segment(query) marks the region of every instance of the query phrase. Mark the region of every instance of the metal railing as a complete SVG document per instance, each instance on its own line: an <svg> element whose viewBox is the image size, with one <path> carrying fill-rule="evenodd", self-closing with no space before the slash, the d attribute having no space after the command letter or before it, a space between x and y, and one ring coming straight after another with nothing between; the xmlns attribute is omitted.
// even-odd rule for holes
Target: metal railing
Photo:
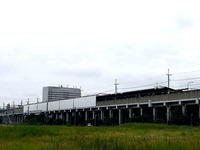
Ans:
<svg viewBox="0 0 200 150"><path fill-rule="evenodd" d="M101 101L97 101L97 106L110 105L120 104L137 103L142 103L149 102L150 99L152 101L150 102L163 101L168 101L173 100L184 99L199 98L200 96L200 90L195 90L191 91L187 91L175 93L166 94L162 95L145 96L143 97L127 98L123 99L109 100Z"/></svg>
<svg viewBox="0 0 200 150"><path fill-rule="evenodd" d="M21 105L17 105L13 107L5 108L3 109L2 107L0 110L0 116L9 115L19 114L23 114L23 106Z"/></svg>

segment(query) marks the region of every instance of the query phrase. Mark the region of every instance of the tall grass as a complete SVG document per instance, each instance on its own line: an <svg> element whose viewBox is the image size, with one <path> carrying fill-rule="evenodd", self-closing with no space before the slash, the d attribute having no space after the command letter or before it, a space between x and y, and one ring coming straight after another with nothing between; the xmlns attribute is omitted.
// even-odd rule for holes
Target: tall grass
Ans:
<svg viewBox="0 0 200 150"><path fill-rule="evenodd" d="M199 149L200 145L200 127L177 126L173 126L154 124L134 124L130 123L119 126L101 127L79 127L57 126L26 126L22 125L10 126L0 126L0 150L22 150L24 149L35 150L39 149L44 150L64 150L68 149L79 150L119 150L123 150L135 149L139 150L148 149L157 150L181 149L186 150Z"/></svg>

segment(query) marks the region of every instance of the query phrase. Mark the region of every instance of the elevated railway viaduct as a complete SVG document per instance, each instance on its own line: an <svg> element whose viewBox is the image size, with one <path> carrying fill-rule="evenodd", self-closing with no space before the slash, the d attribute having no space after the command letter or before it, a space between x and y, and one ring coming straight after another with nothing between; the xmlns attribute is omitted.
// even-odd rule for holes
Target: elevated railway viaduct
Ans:
<svg viewBox="0 0 200 150"><path fill-rule="evenodd" d="M131 119L144 116L148 116L148 118L154 122L161 120L162 122L171 123L174 117L179 117L177 118L185 117L190 118L191 124L194 118L199 121L200 117L200 90L189 90L185 89L179 90L170 89L166 87L162 88L150 89L143 90L126 92L114 94L96 95L74 99L56 101L54 102L46 102L31 104L27 104L22 106L6 108L0 110L0 119L2 123L19 123L23 122L26 116L33 114L37 115L42 114L46 117L44 118L45 122L51 119L61 119L67 124L77 125L91 122L96 126L100 120L102 122L108 119L112 119L116 121L120 124L124 123Z"/></svg>

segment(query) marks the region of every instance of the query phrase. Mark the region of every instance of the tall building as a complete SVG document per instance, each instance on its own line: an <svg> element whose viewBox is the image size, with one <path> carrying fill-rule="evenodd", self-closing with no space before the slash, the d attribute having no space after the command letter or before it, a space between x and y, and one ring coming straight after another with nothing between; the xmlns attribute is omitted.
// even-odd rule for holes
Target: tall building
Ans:
<svg viewBox="0 0 200 150"><path fill-rule="evenodd" d="M81 97L81 90L77 88L73 88L63 87L47 86L48 87L43 87L43 102L47 102L61 100L75 98Z"/></svg>

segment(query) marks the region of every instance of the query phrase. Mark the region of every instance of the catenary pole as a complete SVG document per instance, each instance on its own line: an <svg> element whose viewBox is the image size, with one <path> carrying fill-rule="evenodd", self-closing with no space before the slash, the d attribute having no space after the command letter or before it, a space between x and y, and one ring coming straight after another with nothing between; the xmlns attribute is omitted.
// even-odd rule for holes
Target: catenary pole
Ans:
<svg viewBox="0 0 200 150"><path fill-rule="evenodd" d="M166 74L168 78L168 88L171 88L170 87L170 76L171 76L173 75L169 73L169 69L168 68L168 73ZM168 94L170 94L170 90L168 89Z"/></svg>

